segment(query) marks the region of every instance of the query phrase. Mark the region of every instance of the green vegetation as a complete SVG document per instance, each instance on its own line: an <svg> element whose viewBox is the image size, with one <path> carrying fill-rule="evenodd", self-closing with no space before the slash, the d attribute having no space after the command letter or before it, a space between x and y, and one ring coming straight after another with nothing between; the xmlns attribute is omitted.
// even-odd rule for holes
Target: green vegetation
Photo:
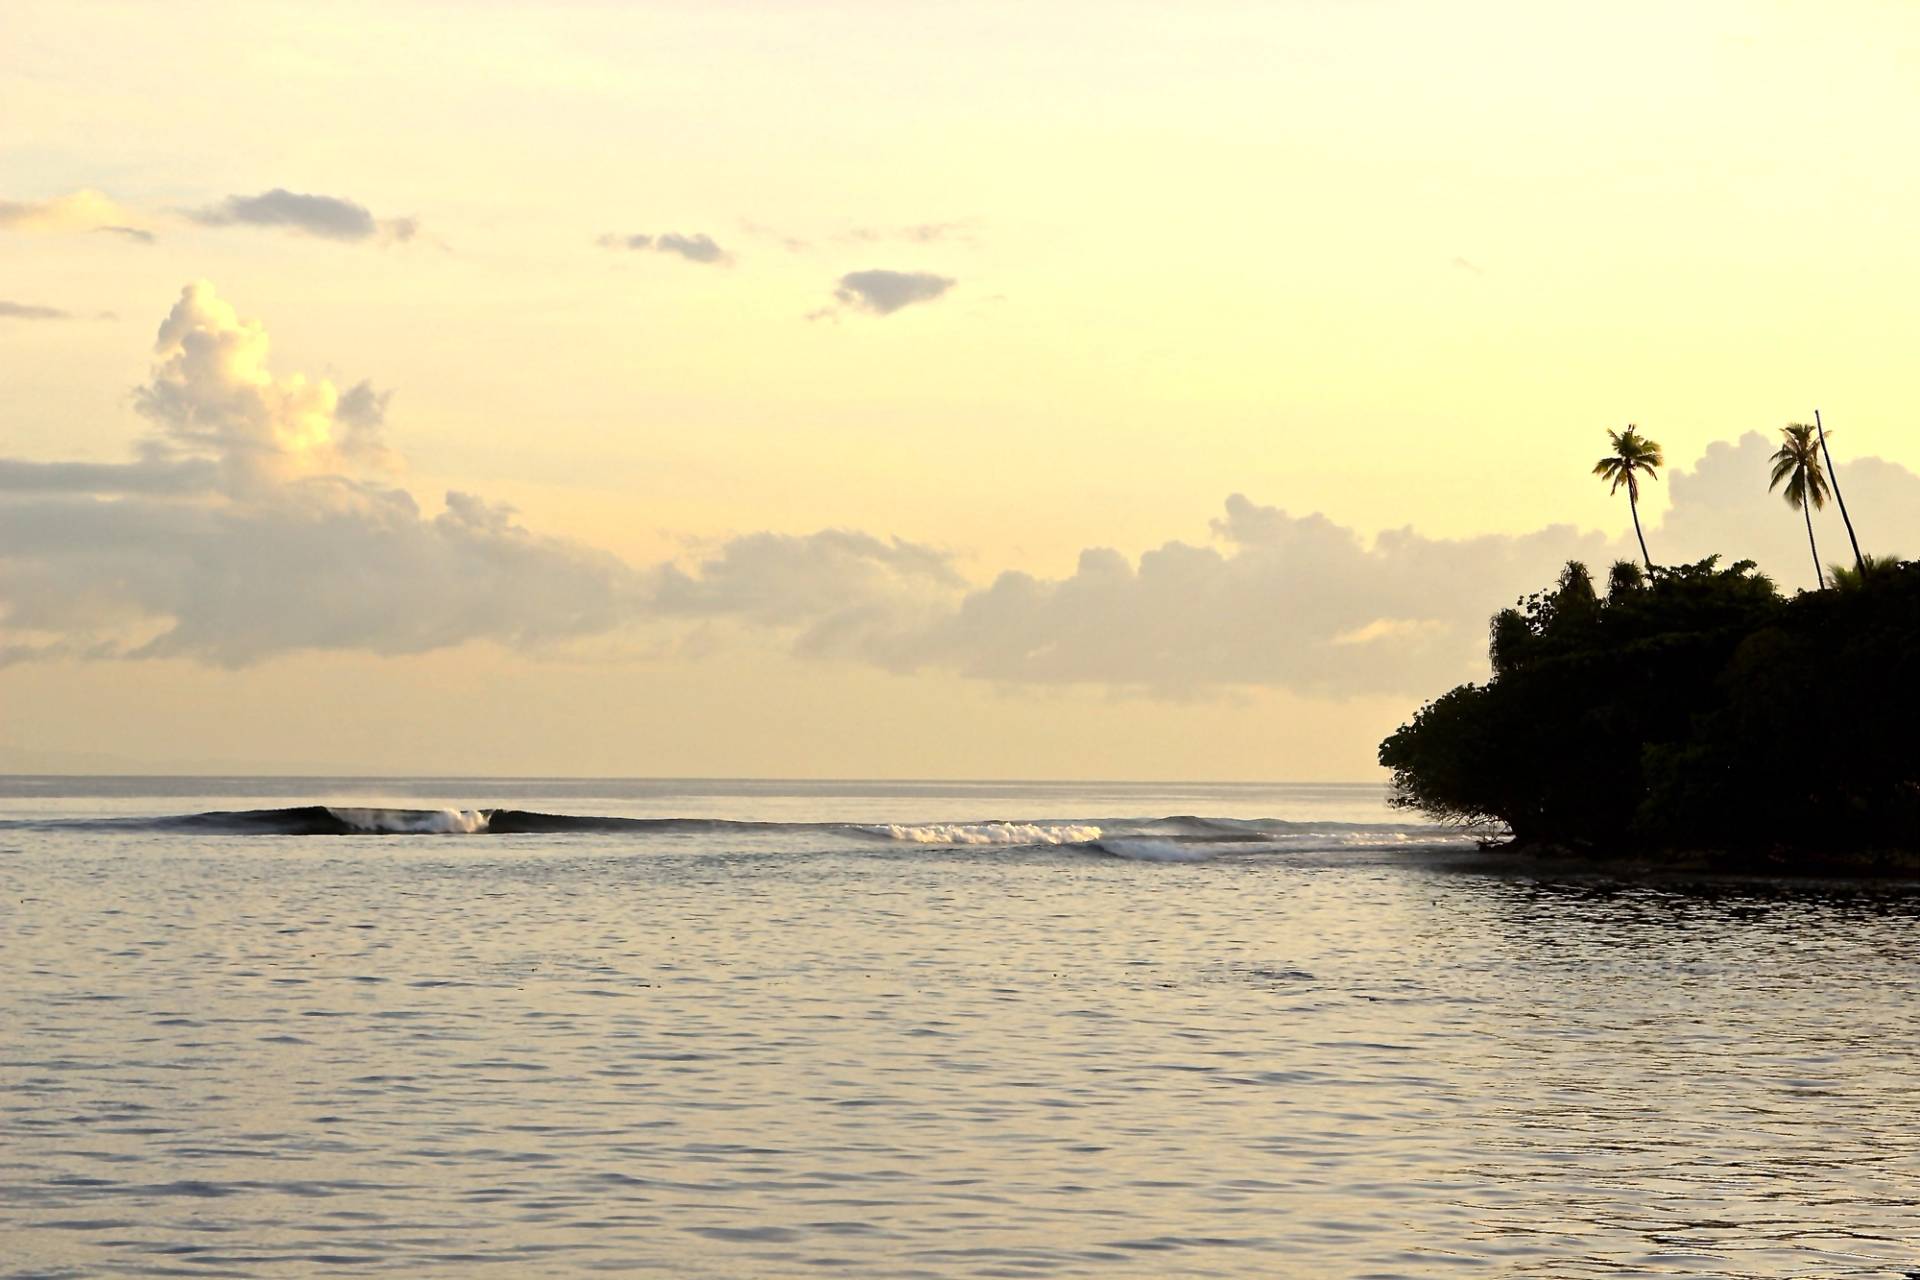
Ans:
<svg viewBox="0 0 1920 1280"><path fill-rule="evenodd" d="M1457 688L1428 704L1380 746L1380 762L1392 770L1396 804L1468 826L1509 831L1518 845L1646 857L1716 855L1758 865L1841 865L1865 856L1920 851L1920 563L1861 555L1853 568L1832 567L1833 587L1786 597L1747 560L1722 568L1717 557L1677 567L1613 565L1602 597L1585 565L1569 563L1556 584L1495 615L1490 626L1491 679ZM1820 465L1818 430L1795 426L1774 461L1772 483L1801 511L1824 500L1832 478ZM1613 434L1615 487L1658 458L1658 448L1632 430Z"/></svg>

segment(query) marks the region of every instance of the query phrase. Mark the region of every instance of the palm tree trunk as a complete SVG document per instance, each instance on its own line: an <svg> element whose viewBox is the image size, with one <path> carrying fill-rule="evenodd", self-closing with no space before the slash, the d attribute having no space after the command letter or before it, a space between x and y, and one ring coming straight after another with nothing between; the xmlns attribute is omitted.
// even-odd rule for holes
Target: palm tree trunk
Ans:
<svg viewBox="0 0 1920 1280"><path fill-rule="evenodd" d="M1828 448L1820 413L1816 408L1815 414L1817 430L1830 486L1840 509L1856 559L1856 566L1863 575L1865 571L1864 562L1837 479L1837 475Z"/></svg>
<svg viewBox="0 0 1920 1280"><path fill-rule="evenodd" d="M1819 560L1811 518L1811 503L1803 501L1801 505L1806 521L1810 547L1816 570L1816 576L1820 590L1826 590L1826 584Z"/></svg>
<svg viewBox="0 0 1920 1280"><path fill-rule="evenodd" d="M1650 574L1654 567L1647 549L1637 511L1637 494L1630 485L1630 508L1632 512L1636 533L1642 552Z"/></svg>

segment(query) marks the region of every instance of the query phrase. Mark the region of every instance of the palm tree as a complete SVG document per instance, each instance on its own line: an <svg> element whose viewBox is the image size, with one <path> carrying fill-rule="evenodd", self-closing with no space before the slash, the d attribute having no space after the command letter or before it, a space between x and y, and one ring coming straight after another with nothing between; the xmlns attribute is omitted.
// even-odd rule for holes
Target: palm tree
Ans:
<svg viewBox="0 0 1920 1280"><path fill-rule="evenodd" d="M1639 566L1630 560L1619 560L1611 567L1609 574L1608 603L1616 603L1644 587L1645 579Z"/></svg>
<svg viewBox="0 0 1920 1280"><path fill-rule="evenodd" d="M1904 563L1897 555L1871 555L1862 557L1855 569L1836 564L1828 567L1835 589L1842 591L1858 590L1871 583L1881 581L1898 573L1903 569Z"/></svg>
<svg viewBox="0 0 1920 1280"><path fill-rule="evenodd" d="M1636 535L1650 573L1653 567L1637 514L1638 478L1642 473L1652 479L1664 462L1661 446L1640 434L1634 425L1629 424L1624 431L1608 431L1614 450L1595 464L1592 474L1611 481L1610 492L1617 492L1623 483L1628 488Z"/></svg>
<svg viewBox="0 0 1920 1280"><path fill-rule="evenodd" d="M1585 624L1596 618L1600 611L1600 604L1594 588L1591 572L1585 564L1577 560L1569 560L1564 567L1558 581L1554 597L1553 617L1556 623Z"/></svg>
<svg viewBox="0 0 1920 1280"><path fill-rule="evenodd" d="M1822 445L1816 438L1816 427L1796 422L1781 428L1784 442L1772 457L1770 492L1785 484L1783 496L1790 507L1801 511L1804 517L1820 590L1827 587L1822 573L1811 518L1811 510L1823 508L1829 493L1827 476L1822 470L1820 456Z"/></svg>
<svg viewBox="0 0 1920 1280"><path fill-rule="evenodd" d="M1867 563L1861 553L1840 488L1827 443L1827 437L1817 408L1815 414L1815 429L1818 435L1827 474L1832 487L1832 492L1840 509L1856 559L1856 568L1864 577Z"/></svg>

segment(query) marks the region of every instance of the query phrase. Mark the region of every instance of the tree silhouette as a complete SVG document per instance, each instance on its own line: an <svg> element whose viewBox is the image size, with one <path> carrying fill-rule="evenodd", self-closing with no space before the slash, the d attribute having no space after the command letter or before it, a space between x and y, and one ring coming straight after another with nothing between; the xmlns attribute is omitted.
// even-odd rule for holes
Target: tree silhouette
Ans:
<svg viewBox="0 0 1920 1280"><path fill-rule="evenodd" d="M1664 460L1660 445L1642 436L1630 423L1624 431L1608 431L1614 450L1595 464L1593 474L1611 482L1609 492L1616 492L1624 484L1628 490L1636 535L1649 571L1654 567L1647 549L1637 512L1639 476L1655 477Z"/></svg>
<svg viewBox="0 0 1920 1280"><path fill-rule="evenodd" d="M1820 589L1825 590L1826 582L1821 567L1811 519L1811 510L1823 508L1829 493L1827 478L1821 467L1821 446L1815 437L1816 428L1807 424L1795 423L1782 427L1783 443L1773 456L1769 491L1780 489L1784 482L1783 496L1791 508L1801 511L1805 518L1810 548Z"/></svg>

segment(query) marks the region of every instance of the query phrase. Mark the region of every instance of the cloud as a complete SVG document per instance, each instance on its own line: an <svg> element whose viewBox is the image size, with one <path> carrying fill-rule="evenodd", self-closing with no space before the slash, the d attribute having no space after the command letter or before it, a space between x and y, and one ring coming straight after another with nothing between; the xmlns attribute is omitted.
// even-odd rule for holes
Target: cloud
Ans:
<svg viewBox="0 0 1920 1280"><path fill-rule="evenodd" d="M151 243L152 235L138 226L141 219L96 189L82 189L71 194L42 201L0 201L0 229L53 234L109 230Z"/></svg>
<svg viewBox="0 0 1920 1280"><path fill-rule="evenodd" d="M970 219L891 226L843 226L840 230L822 233L814 238L795 236L776 227L744 219L738 224L743 233L778 244L790 252L804 252L823 244L837 245L928 244L944 243L974 246L978 243L979 219Z"/></svg>
<svg viewBox="0 0 1920 1280"><path fill-rule="evenodd" d="M47 306L22 303L0 299L0 318L9 318L31 320L63 320L72 318L70 313L64 310Z"/></svg>
<svg viewBox="0 0 1920 1280"><path fill-rule="evenodd" d="M974 219L924 223L888 228L854 227L840 239L855 243L875 243L898 242L916 244L930 244L945 241L958 241L969 244L974 242L977 223Z"/></svg>
<svg viewBox="0 0 1920 1280"><path fill-rule="evenodd" d="M896 538L883 540L857 531L825 530L808 535L753 533L731 539L689 572L671 564L658 569L648 609L661 618L732 618L760 627L792 629L795 651L808 656L865 656L900 669L904 662L886 659L898 637L933 623L965 589L965 582L944 552Z"/></svg>
<svg viewBox="0 0 1920 1280"><path fill-rule="evenodd" d="M892 314L907 306L938 299L957 283L954 279L923 272L904 272L881 269L871 269L845 274L839 280L833 295L836 301L844 306L883 316Z"/></svg>
<svg viewBox="0 0 1920 1280"><path fill-rule="evenodd" d="M1400 529L1368 541L1321 515L1295 516L1235 495L1203 542L1170 542L1133 560L1107 547L1085 550L1074 573L1058 580L1009 571L985 586L969 587L945 552L849 531L824 531L804 538L755 533L734 539L691 569L665 568L647 608L652 616L724 619L787 636L800 655L870 664L892 671L943 670L1004 685L1095 685L1165 696L1186 696L1229 687L1273 685L1323 695L1429 692L1483 669L1487 618L1499 606L1551 579L1566 559L1580 555L1606 564L1620 546L1603 535L1557 526L1528 536L1443 540Z"/></svg>
<svg viewBox="0 0 1920 1280"><path fill-rule="evenodd" d="M1557 525L1526 536L1432 539L1408 529L1389 531L1371 541L1319 514L1299 516L1234 495L1208 543L1168 542L1133 561L1108 548L1087 549L1073 574L1054 581L1011 572L963 598L953 615L915 642L927 658L972 676L1017 684L1099 684L1173 696L1231 686L1275 686L1319 695L1428 692L1465 677L1484 665L1486 620L1494 610L1547 579L1570 557L1606 561L1614 548L1604 536Z"/></svg>
<svg viewBox="0 0 1920 1280"><path fill-rule="evenodd" d="M364 381L342 395L331 381L298 374L276 376L268 367L270 340L259 322L242 320L205 280L187 285L157 333L151 376L134 392L134 407L156 430L142 445L148 458L160 462L192 457L217 459L231 488L257 487L301 476L390 467L394 459L379 435L386 399Z"/></svg>
<svg viewBox="0 0 1920 1280"><path fill-rule="evenodd" d="M812 248L812 242L807 239L792 235L777 228L748 219L741 219L738 227L744 234L778 244L787 251L793 253L804 252Z"/></svg>
<svg viewBox="0 0 1920 1280"><path fill-rule="evenodd" d="M284 228L321 238L351 242L367 240L379 236L395 242L408 242L419 233L419 220L410 217L376 220L367 208L351 200L325 195L297 193L281 188L276 188L254 196L231 195L218 204L186 212L189 219L202 225L220 227L240 225Z"/></svg>
<svg viewBox="0 0 1920 1280"><path fill-rule="evenodd" d="M46 657L180 657L236 666L307 648L409 653L481 639L524 645L551 643L606 630L634 615L648 580L609 554L521 528L510 509L463 492L447 493L443 511L426 515L412 496L368 477L392 459L379 435L388 397L363 381L342 394L327 380L271 371L267 335L202 282L187 287L159 330L149 379L134 392L135 407L153 427L133 462L111 463L0 461L0 661Z"/></svg>
<svg viewBox="0 0 1920 1280"><path fill-rule="evenodd" d="M376 391L367 380L362 380L340 395L334 410L336 420L343 424L351 431L371 432L382 428L385 423L387 406L392 397L392 391Z"/></svg>
<svg viewBox="0 0 1920 1280"><path fill-rule="evenodd" d="M794 652L897 671L943 670L1009 687L1089 685L1155 696L1190 697L1233 688L1266 687L1325 697L1384 695L1417 698L1486 674L1486 626L1493 612L1550 583L1568 559L1581 559L1598 570L1636 554L1627 525L1602 533L1559 524L1525 534L1436 539L1408 527L1367 537L1320 514L1297 515L1235 494L1201 539L1171 541L1133 558L1111 548L1087 548L1073 573L1055 579L1008 571L984 586L965 586L943 553L840 530L799 539L747 534L675 578L650 608L675 615L727 619L789 637ZM1647 533L1657 559L1670 563L1713 555L1754 559L1791 588L1796 565L1811 586L1803 528L1765 487L1767 440L1755 433L1734 444L1714 444L1694 469L1673 472L1673 509ZM1843 462L1840 475L1870 551L1920 549L1920 476L1879 458ZM1821 533L1828 560L1845 558L1845 543L1830 509L1833 537Z"/></svg>
<svg viewBox="0 0 1920 1280"><path fill-rule="evenodd" d="M1749 432L1732 442L1714 442L1691 468L1674 468L1669 475L1672 507L1658 526L1647 530L1649 548L1657 562L1693 560L1715 552L1754 560L1787 589L1815 586L1814 569L1803 516L1767 489L1770 456L1781 442L1777 432ZM1844 495L1864 552L1920 556L1920 477L1897 464L1874 457L1849 458L1846 430L1828 431ZM1831 502L1812 516L1822 564L1852 563L1851 549L1837 504Z"/></svg>
<svg viewBox="0 0 1920 1280"><path fill-rule="evenodd" d="M599 237L598 242L602 247L640 252L649 251L674 255L695 263L724 265L732 262L731 256L706 234L683 235L678 233L617 235L610 233Z"/></svg>
<svg viewBox="0 0 1920 1280"><path fill-rule="evenodd" d="M1265 686L1318 697L1422 696L1485 673L1486 624L1491 613L1549 582L1571 557L1602 569L1632 548L1625 512L1605 534L1560 524L1524 534L1438 539L1404 527L1369 536L1319 513L1296 514L1234 494L1212 522L1137 555L1090 546L1070 573L1051 577L1016 571L970 582L946 550L857 530L741 533L678 562L636 567L593 547L527 530L508 506L454 490L433 511L383 478L397 462L385 438L391 392L273 369L267 333L201 282L186 287L158 330L149 374L132 398L148 429L131 460L113 463L0 459L0 659L173 657L236 666L306 649L405 654L477 641L540 649L620 631L667 639L689 661L696 644L771 644L807 658L984 680L1007 689L1081 685L1170 698ZM1658 560L1750 556L1791 586L1796 569L1811 583L1801 523L1764 485L1770 440L1751 433L1671 472L1672 508L1647 534ZM1868 550L1920 551L1920 476L1892 462L1866 457L1842 463L1840 475ZM1819 531L1828 560L1845 558L1845 544L1830 511Z"/></svg>
<svg viewBox="0 0 1920 1280"><path fill-rule="evenodd" d="M104 225L92 229L94 233L115 235L145 245L153 245L156 241L156 236L150 231L136 227L124 225Z"/></svg>
<svg viewBox="0 0 1920 1280"><path fill-rule="evenodd" d="M214 463L203 458L163 464L154 462L126 463L40 462L0 459L0 493L54 494L81 493L100 495L131 493L194 495L211 493L219 486L219 469Z"/></svg>
<svg viewBox="0 0 1920 1280"><path fill-rule="evenodd" d="M1 631L12 639L0 656L186 657L233 667L304 649L351 649L383 654L413 653L485 638L525 646L604 631L629 614L622 598L638 586L633 573L613 557L565 541L535 536L513 522L510 511L457 492L448 494L444 512L427 518L404 491L307 482L248 499L186 503L133 495L106 502L92 495L0 501L0 533L10 552L0 571Z"/></svg>

